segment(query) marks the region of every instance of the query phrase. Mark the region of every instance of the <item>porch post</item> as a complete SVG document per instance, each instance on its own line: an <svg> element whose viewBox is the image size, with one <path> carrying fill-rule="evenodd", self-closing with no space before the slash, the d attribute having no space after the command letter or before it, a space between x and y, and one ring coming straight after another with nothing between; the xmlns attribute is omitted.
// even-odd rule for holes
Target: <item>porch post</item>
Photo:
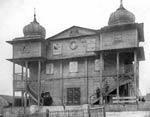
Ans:
<svg viewBox="0 0 150 117"><path fill-rule="evenodd" d="M13 107L15 104L15 85L14 87L15 79L15 63L13 61Z"/></svg>
<svg viewBox="0 0 150 117"><path fill-rule="evenodd" d="M28 74L27 76L28 72L28 61L25 61L25 79L26 91L24 94L25 99L24 100L24 115L26 115L26 111L27 103L27 95L26 97L27 93L26 95L27 91L27 80Z"/></svg>
<svg viewBox="0 0 150 117"><path fill-rule="evenodd" d="M117 97L119 97L119 53L118 51L116 56L117 58L117 63L116 67L117 73Z"/></svg>
<svg viewBox="0 0 150 117"><path fill-rule="evenodd" d="M89 59L85 58L85 74L87 81L86 94L87 92L87 105L89 102L89 87L88 74L88 60Z"/></svg>
<svg viewBox="0 0 150 117"><path fill-rule="evenodd" d="M103 84L102 80L103 78L103 52L100 52L100 89L101 91L100 98L101 96L100 103L103 104L103 93L102 95L103 91L102 89L103 89L102 83Z"/></svg>
<svg viewBox="0 0 150 117"><path fill-rule="evenodd" d="M137 79L137 52L135 48L134 53L134 92L136 97L138 95L137 90L137 83L136 85Z"/></svg>
<svg viewBox="0 0 150 117"><path fill-rule="evenodd" d="M23 79L24 72L23 74L24 70L23 72L23 66L21 66L21 79L23 83L24 81L24 77ZM21 91L22 102L22 106L23 106L24 98L23 93L24 95L24 90Z"/></svg>
<svg viewBox="0 0 150 117"><path fill-rule="evenodd" d="M40 106L40 94L41 82L41 77L40 79L41 75L41 61L39 59L38 64L38 106Z"/></svg>
<svg viewBox="0 0 150 117"><path fill-rule="evenodd" d="M61 99L63 107L65 102L64 101L64 85L63 72L63 67L62 63L63 65L63 60L61 60L60 63L60 73L62 80L62 84L60 85L62 85L61 89L62 88L61 90L62 94L62 98Z"/></svg>

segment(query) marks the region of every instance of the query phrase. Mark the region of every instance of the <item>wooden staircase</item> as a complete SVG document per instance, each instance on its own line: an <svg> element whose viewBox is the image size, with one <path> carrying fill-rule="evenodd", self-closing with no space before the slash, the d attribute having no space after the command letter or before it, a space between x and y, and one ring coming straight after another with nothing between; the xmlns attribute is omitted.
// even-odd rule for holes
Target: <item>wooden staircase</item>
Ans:
<svg viewBox="0 0 150 117"><path fill-rule="evenodd" d="M35 104L38 104L38 96L36 91L32 88L31 87L30 85L27 85L27 93L28 93L30 98L34 101Z"/></svg>

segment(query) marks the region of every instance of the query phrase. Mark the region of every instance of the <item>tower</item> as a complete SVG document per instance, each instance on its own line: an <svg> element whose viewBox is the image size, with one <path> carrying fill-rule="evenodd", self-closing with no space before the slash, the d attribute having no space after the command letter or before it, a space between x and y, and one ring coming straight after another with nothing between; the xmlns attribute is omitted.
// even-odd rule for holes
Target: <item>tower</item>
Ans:
<svg viewBox="0 0 150 117"><path fill-rule="evenodd" d="M141 23L136 23L134 14L127 10L123 5L121 0L120 5L120 7L114 12L110 15L108 23L108 26L101 28L100 33L100 41L101 45L99 53L103 53L102 55L104 59L104 63L106 67L111 63L111 62L116 64L114 64L115 73L116 75L111 78L107 78L103 77L103 85L107 82L114 82L112 87L111 84L110 85L108 91L106 95L114 95L114 94L118 97L127 96L132 97L132 96L137 97L140 95L138 94L139 88L139 61L144 60L144 52L143 47L139 47L139 43L144 41L143 30L143 24ZM113 87L116 87L116 94L114 90ZM102 77L105 73L105 69L104 71ZM111 72L111 70L109 74L110 76Z"/></svg>
<svg viewBox="0 0 150 117"><path fill-rule="evenodd" d="M33 98L35 102L40 102L40 95L39 97L40 91L40 86L41 68L43 62L45 61L46 57L46 48L45 37L46 31L45 33L45 28L40 25L37 21L36 18L36 14L34 14L34 19L30 24L26 25L23 29L24 36L23 37L19 37L7 42L13 45L13 55L12 59L8 59L8 60L13 62L13 96L15 99L15 92L17 91L21 91L22 93L22 97L26 96L25 97L25 105L27 101L27 96L29 96ZM37 86L38 91L36 93L39 95L35 96L29 92L33 91L29 88L29 85L31 82ZM17 64L21 66L22 68L22 70L20 74L15 73L16 69L15 64ZM36 77L35 79L31 79L32 76L31 71L36 73ZM37 67L34 69L32 69L34 65L35 66ZM39 106L39 103L38 104Z"/></svg>

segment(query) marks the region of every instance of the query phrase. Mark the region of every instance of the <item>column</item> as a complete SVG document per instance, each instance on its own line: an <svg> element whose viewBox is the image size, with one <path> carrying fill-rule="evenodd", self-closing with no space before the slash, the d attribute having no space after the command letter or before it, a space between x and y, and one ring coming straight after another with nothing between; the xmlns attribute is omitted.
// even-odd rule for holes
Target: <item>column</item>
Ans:
<svg viewBox="0 0 150 117"><path fill-rule="evenodd" d="M38 64L38 106L40 106L40 94L41 82L41 61L39 59Z"/></svg>
<svg viewBox="0 0 150 117"><path fill-rule="evenodd" d="M27 85L28 72L28 61L26 61L25 64L25 84L27 88L28 83ZM24 94L25 98L24 106L27 107L27 98L26 94L27 92ZM27 90L27 89L26 88L26 90Z"/></svg>
<svg viewBox="0 0 150 117"><path fill-rule="evenodd" d="M26 112L27 102L27 95L26 97L27 89L27 80L28 74L27 76L28 72L28 69L27 71L28 67L28 61L25 61L25 89L26 87L24 94L23 92L24 96L24 99L23 97L24 103L24 117L26 116Z"/></svg>
<svg viewBox="0 0 150 117"><path fill-rule="evenodd" d="M136 87L137 83L136 85L137 79L137 52L138 51L134 50L134 92L136 97L137 95L137 85Z"/></svg>
<svg viewBox="0 0 150 117"><path fill-rule="evenodd" d="M136 86L138 91L139 91L139 65L139 61L137 61L137 67L136 65L137 69L137 79ZM138 93L137 91L137 96L139 96L139 92Z"/></svg>
<svg viewBox="0 0 150 117"><path fill-rule="evenodd" d="M21 66L21 79L24 83L23 75L24 75L23 71L24 73L23 68L23 66ZM21 91L22 95L21 93L22 101L22 105L23 107L24 99L24 95L23 97L24 91Z"/></svg>
<svg viewBox="0 0 150 117"><path fill-rule="evenodd" d="M116 67L117 73L117 97L119 97L119 53L118 51L116 56L117 62Z"/></svg>
<svg viewBox="0 0 150 117"><path fill-rule="evenodd" d="M14 88L15 88L14 84L15 80L15 63L13 62L13 107L15 104L15 89Z"/></svg>
<svg viewBox="0 0 150 117"><path fill-rule="evenodd" d="M61 99L62 105L64 105L64 85L63 72L63 67L62 63L63 65L63 60L61 60L60 63L60 75L62 79L62 85L61 83L62 87L61 86L62 89L61 90L62 94ZM54 88L54 90L55 90L55 89Z"/></svg>
<svg viewBox="0 0 150 117"><path fill-rule="evenodd" d="M88 58L85 58L85 76L87 84L86 89L85 90L87 94L86 93L87 97L87 105L89 102L89 85L88 72Z"/></svg>
<svg viewBox="0 0 150 117"><path fill-rule="evenodd" d="M101 95L100 104L103 104L103 93L102 95L103 91L102 89L103 89L102 83L103 84L102 80L103 78L103 52L100 52L100 91L101 89L100 93L101 91L100 97Z"/></svg>

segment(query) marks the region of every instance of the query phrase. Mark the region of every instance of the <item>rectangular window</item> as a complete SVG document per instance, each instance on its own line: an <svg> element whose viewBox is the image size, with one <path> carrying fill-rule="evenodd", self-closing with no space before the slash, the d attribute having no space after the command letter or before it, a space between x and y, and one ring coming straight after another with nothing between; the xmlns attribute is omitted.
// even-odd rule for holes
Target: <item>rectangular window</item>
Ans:
<svg viewBox="0 0 150 117"><path fill-rule="evenodd" d="M114 32L114 41L121 41L122 39L122 33L120 32Z"/></svg>
<svg viewBox="0 0 150 117"><path fill-rule="evenodd" d="M47 64L46 65L46 74L53 74L54 72L54 64L53 63L49 63Z"/></svg>
<svg viewBox="0 0 150 117"><path fill-rule="evenodd" d="M73 62L69 62L69 72L78 72L78 62L76 61L71 61Z"/></svg>
<svg viewBox="0 0 150 117"><path fill-rule="evenodd" d="M67 88L67 105L79 105L80 103L80 96L81 96L80 92L80 88Z"/></svg>
<svg viewBox="0 0 150 117"><path fill-rule="evenodd" d="M61 54L62 50L62 44L58 43L54 43L53 46L53 55L57 55Z"/></svg>
<svg viewBox="0 0 150 117"><path fill-rule="evenodd" d="M95 46L96 44L95 39L90 39L86 41L86 50L89 51L94 51L95 50Z"/></svg>
<svg viewBox="0 0 150 117"><path fill-rule="evenodd" d="M99 59L95 59L95 64L94 62L95 66L95 71L99 71L100 69L100 60Z"/></svg>

